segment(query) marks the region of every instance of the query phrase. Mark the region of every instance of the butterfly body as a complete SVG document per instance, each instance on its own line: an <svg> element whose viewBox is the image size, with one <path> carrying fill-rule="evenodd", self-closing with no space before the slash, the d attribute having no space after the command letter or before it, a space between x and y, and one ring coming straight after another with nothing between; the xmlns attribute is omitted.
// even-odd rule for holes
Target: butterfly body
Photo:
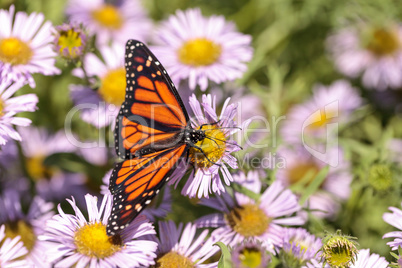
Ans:
<svg viewBox="0 0 402 268"><path fill-rule="evenodd" d="M112 212L107 225L107 234L111 236L118 234L136 217L160 190L163 185L167 182L176 168L187 168L189 148L193 147L197 148L196 143L205 139L206 135L204 129L192 129L188 114L183 103L166 71L148 48L143 43L133 40L128 40L126 47L125 62L127 83L125 100L116 119L115 136L115 146L117 155L125 160L116 164L111 175L109 189L113 196L113 203Z"/></svg>
<svg viewBox="0 0 402 268"><path fill-rule="evenodd" d="M172 139L167 140L144 147L134 153L134 157L143 157L149 154L164 150L171 147L173 142L174 143L179 146L185 144L189 146L194 147L196 143L205 139L206 135L204 130L196 130L188 126L180 132Z"/></svg>

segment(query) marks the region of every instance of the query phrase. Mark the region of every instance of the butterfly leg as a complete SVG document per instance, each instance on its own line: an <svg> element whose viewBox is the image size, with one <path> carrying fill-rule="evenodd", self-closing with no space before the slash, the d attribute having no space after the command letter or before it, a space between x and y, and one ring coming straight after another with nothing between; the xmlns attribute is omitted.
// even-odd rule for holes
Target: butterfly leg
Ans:
<svg viewBox="0 0 402 268"><path fill-rule="evenodd" d="M193 147L194 147L194 148L199 150L206 158L209 162L220 167L221 167L221 164L217 164L216 162L211 161L202 149L201 147L197 146L194 144L190 145Z"/></svg>

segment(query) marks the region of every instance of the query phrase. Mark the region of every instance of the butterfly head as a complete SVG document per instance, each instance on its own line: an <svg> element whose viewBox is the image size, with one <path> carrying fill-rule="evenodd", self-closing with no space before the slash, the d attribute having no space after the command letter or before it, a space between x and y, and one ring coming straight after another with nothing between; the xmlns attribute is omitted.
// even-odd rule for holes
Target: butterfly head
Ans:
<svg viewBox="0 0 402 268"><path fill-rule="evenodd" d="M202 168L208 168L214 165L220 165L218 162L224 154L227 140L225 135L223 131L215 124L205 124L196 129L192 129L188 133L186 137L186 141L191 145L189 152L189 157L190 161L197 167ZM188 141L187 137L191 139Z"/></svg>
<svg viewBox="0 0 402 268"><path fill-rule="evenodd" d="M190 131L186 131L185 134L185 138L186 142L193 144L195 144L199 142L200 141L204 140L206 136L205 131L200 129L191 129Z"/></svg>

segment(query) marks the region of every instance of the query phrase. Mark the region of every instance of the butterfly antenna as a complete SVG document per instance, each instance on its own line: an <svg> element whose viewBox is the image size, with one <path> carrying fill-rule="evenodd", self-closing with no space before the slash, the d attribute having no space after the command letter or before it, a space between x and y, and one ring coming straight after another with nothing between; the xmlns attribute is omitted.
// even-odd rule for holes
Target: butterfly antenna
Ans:
<svg viewBox="0 0 402 268"><path fill-rule="evenodd" d="M216 125L220 123L221 121L222 120L217 120L219 121L216 121L212 123L208 123L202 124L200 127L200 129L201 131L202 127L209 125Z"/></svg>
<svg viewBox="0 0 402 268"><path fill-rule="evenodd" d="M200 131L204 126L211 125L216 125L220 123L222 121L220 120L217 121L212 123L208 123L202 124L200 127ZM215 129L236 129L243 130L241 129L243 128L239 127L235 126L237 127L219 127Z"/></svg>
<svg viewBox="0 0 402 268"><path fill-rule="evenodd" d="M216 138L214 138L206 136L206 138L207 138L213 141L217 144L218 147L220 147L217 143L216 141L224 142L225 143L239 147L242 151L244 149L239 145L237 143L233 143L223 140Z"/></svg>
<svg viewBox="0 0 402 268"><path fill-rule="evenodd" d="M242 128L240 127L220 127L216 129L237 129L242 130Z"/></svg>

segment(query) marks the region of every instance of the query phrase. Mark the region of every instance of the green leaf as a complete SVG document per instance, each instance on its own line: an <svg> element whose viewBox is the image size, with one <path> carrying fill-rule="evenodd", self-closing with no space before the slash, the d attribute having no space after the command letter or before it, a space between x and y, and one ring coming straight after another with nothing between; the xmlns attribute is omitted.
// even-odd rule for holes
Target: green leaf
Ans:
<svg viewBox="0 0 402 268"><path fill-rule="evenodd" d="M390 255L394 257L396 259L400 258L399 257L398 255L393 252L390 252Z"/></svg>
<svg viewBox="0 0 402 268"><path fill-rule="evenodd" d="M66 1L64 0L54 0L50 1L44 0L36 0L34 1L26 0L25 3L27 7L27 10L29 13L34 12L41 12L45 14L46 19L50 20L54 23L56 24L60 24L63 22L65 5L66 5Z"/></svg>
<svg viewBox="0 0 402 268"><path fill-rule="evenodd" d="M319 172L315 177L313 181L310 183L308 185L303 192L301 197L299 201L299 204L303 205L305 203L309 196L310 196L319 189L320 186L323 182L327 176L329 171L329 166L325 166L327 167L322 168ZM308 175L307 173L306 176Z"/></svg>
<svg viewBox="0 0 402 268"><path fill-rule="evenodd" d="M221 242L218 242L213 245L216 245L220 247L221 251L222 254L220 259L218 263L218 268L227 268L231 267L231 256L230 252L228 248L225 244Z"/></svg>

